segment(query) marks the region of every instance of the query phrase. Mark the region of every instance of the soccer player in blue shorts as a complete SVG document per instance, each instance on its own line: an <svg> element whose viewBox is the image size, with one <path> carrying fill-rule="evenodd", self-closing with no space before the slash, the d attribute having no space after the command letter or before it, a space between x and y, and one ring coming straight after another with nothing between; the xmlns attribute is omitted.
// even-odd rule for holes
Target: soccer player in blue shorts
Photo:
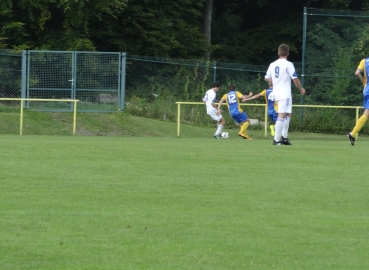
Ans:
<svg viewBox="0 0 369 270"><path fill-rule="evenodd" d="M357 135L367 121L369 117L369 84L368 79L369 73L368 75L369 69L369 58L364 58L366 59L362 59L355 73L355 74L359 79L363 85L364 86L363 91L364 102L363 103L364 110L363 114L358 120L356 123L355 127L353 129L347 136L351 145L354 146L354 145ZM364 74L364 78L363 76L362 74Z"/></svg>
<svg viewBox="0 0 369 270"><path fill-rule="evenodd" d="M218 113L220 114L221 110L220 109L223 102L226 102L229 110L229 112L234 121L236 121L240 126L240 130L238 134L238 135L244 139L248 140L252 140L253 139L248 136L247 131L246 131L248 127L250 122L249 118L245 112L240 108L240 101L241 99L245 99L252 96L254 94L250 91L249 95L244 95L238 91L236 89L234 85L230 85L228 88L229 92L222 97L218 104Z"/></svg>
<svg viewBox="0 0 369 270"><path fill-rule="evenodd" d="M272 82L268 82L268 88L263 90L263 91L249 98L243 99L242 102L244 102L259 98L260 96L264 97L267 107L267 112L272 124L270 125L271 135L274 136L274 126L276 122L278 117L277 111L278 106L276 102L274 102L273 90L273 86Z"/></svg>

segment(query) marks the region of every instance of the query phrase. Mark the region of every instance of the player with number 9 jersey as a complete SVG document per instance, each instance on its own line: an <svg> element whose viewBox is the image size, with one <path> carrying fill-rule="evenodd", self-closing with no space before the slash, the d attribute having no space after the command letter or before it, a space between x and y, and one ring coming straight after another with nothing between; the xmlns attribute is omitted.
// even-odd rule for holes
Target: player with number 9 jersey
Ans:
<svg viewBox="0 0 369 270"><path fill-rule="evenodd" d="M267 78L271 78L273 83L273 87L274 101L278 101L282 99L287 99L292 97L291 92L291 80L298 78L293 63L285 59L279 59L274 62L270 64L265 77Z"/></svg>
<svg viewBox="0 0 369 270"><path fill-rule="evenodd" d="M278 48L278 53L279 59L270 64L265 76L265 80L273 84L273 93L274 99L277 103L278 107L278 115L275 130L273 145L292 145L288 138L289 125L292 113L292 103L291 82L293 81L295 85L300 91L301 95L305 95L305 90L302 86L300 81L297 76L295 68L292 62L288 61L287 58L289 55L289 46L286 44L281 44Z"/></svg>

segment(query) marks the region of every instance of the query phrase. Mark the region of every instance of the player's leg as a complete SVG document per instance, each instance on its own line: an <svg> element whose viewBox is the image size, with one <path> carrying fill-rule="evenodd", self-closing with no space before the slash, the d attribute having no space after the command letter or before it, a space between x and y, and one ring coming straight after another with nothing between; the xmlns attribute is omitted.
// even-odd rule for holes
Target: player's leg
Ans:
<svg viewBox="0 0 369 270"><path fill-rule="evenodd" d="M243 112L238 116L238 120L241 121L240 124L240 130L239 135L243 138L248 140L252 140L248 135L247 131L248 125L249 127L250 122L249 118L245 112Z"/></svg>
<svg viewBox="0 0 369 270"><path fill-rule="evenodd" d="M239 135L246 139L250 139L249 135L248 137L247 129L250 123L250 121L248 118L246 121L241 124Z"/></svg>
<svg viewBox="0 0 369 270"><path fill-rule="evenodd" d="M275 134L275 124L277 120L278 116L277 112L275 111L270 111L268 114L269 117L271 121L272 122L270 126L271 134L273 137Z"/></svg>
<svg viewBox="0 0 369 270"><path fill-rule="evenodd" d="M275 132L273 144L275 145L279 145L281 144L281 140L282 132L284 124L284 120L287 114L287 99L277 100L278 108L278 115L277 120L275 126Z"/></svg>
<svg viewBox="0 0 369 270"><path fill-rule="evenodd" d="M286 115L285 113L278 113L278 117L276 122L275 127L274 142L277 143L281 143L280 141L281 139L282 131L284 123L284 119Z"/></svg>
<svg viewBox="0 0 369 270"><path fill-rule="evenodd" d="M225 121L221 114L218 114L217 116L217 112L215 109L213 112L209 113L210 117L217 122L217 129L214 134L214 138L219 139L220 139L220 135L222 131L224 124L225 126Z"/></svg>
<svg viewBox="0 0 369 270"><path fill-rule="evenodd" d="M290 121L292 113L292 100L290 97L289 99L285 99L284 110L284 111L286 114L286 115L283 122L282 133L281 142L285 145L292 145L289 140L288 137L288 133Z"/></svg>
<svg viewBox="0 0 369 270"><path fill-rule="evenodd" d="M288 134L289 126L291 117L291 113L287 113L287 114L284 120L284 123L282 131L282 141L287 143L285 143L285 144L289 145Z"/></svg>
<svg viewBox="0 0 369 270"><path fill-rule="evenodd" d="M237 114L235 115L231 115L231 116L235 122L239 125L240 129L238 135L242 137L243 138L247 136L243 133L243 125L247 118L246 117L241 115L242 114Z"/></svg>
<svg viewBox="0 0 369 270"><path fill-rule="evenodd" d="M223 115L220 115L221 119L217 122L217 129L215 133L215 135L220 136L221 132L222 134L223 126L224 128L226 121L225 123L225 119L221 116Z"/></svg>
<svg viewBox="0 0 369 270"><path fill-rule="evenodd" d="M272 136L276 135L275 134L275 124L271 124L270 127L270 131Z"/></svg>
<svg viewBox="0 0 369 270"><path fill-rule="evenodd" d="M363 104L364 108L364 112L362 116L360 117L356 123L355 127L353 129L347 136L351 145L354 146L354 145L357 135L367 121L369 117L369 97L367 94L365 97L364 95L364 100Z"/></svg>

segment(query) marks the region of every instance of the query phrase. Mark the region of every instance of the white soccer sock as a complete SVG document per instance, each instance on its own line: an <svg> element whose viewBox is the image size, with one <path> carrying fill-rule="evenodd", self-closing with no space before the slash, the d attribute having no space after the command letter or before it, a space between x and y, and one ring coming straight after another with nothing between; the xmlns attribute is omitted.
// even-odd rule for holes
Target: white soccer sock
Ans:
<svg viewBox="0 0 369 270"><path fill-rule="evenodd" d="M284 122L282 131L282 135L285 139L286 138L288 137L288 133L290 121L291 118L289 116L286 116L285 120L284 118Z"/></svg>
<svg viewBox="0 0 369 270"><path fill-rule="evenodd" d="M214 134L219 135L222 133L223 126L219 124L217 125L218 127L216 133Z"/></svg>
<svg viewBox="0 0 369 270"><path fill-rule="evenodd" d="M282 131L284 124L284 119L280 118L278 118L276 123L275 126L275 132L274 141L279 142L281 139Z"/></svg>

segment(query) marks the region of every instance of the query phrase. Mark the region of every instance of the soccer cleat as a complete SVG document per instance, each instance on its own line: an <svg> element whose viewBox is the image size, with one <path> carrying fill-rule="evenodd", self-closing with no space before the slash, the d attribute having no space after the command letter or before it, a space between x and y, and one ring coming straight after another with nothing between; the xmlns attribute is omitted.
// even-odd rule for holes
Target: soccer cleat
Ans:
<svg viewBox="0 0 369 270"><path fill-rule="evenodd" d="M275 126L274 125L270 125L270 127L271 135L274 136L275 134Z"/></svg>
<svg viewBox="0 0 369 270"><path fill-rule="evenodd" d="M246 139L247 137L247 136L241 133L238 133L238 135L242 138Z"/></svg>
<svg viewBox="0 0 369 270"><path fill-rule="evenodd" d="M220 135L215 134L213 135L215 139L220 139Z"/></svg>
<svg viewBox="0 0 369 270"><path fill-rule="evenodd" d="M284 138L282 135L282 139L281 143L284 145L292 145L292 144L289 140L288 138Z"/></svg>
<svg viewBox="0 0 369 270"><path fill-rule="evenodd" d="M348 135L347 133L347 136L351 145L354 146L355 140L355 139L351 134L350 132Z"/></svg>
<svg viewBox="0 0 369 270"><path fill-rule="evenodd" d="M282 145L282 143L278 141L277 143L274 139L273 141L273 145Z"/></svg>
<svg viewBox="0 0 369 270"><path fill-rule="evenodd" d="M238 133L239 136L244 139L248 140L252 140L252 138L245 135L246 134Z"/></svg>

